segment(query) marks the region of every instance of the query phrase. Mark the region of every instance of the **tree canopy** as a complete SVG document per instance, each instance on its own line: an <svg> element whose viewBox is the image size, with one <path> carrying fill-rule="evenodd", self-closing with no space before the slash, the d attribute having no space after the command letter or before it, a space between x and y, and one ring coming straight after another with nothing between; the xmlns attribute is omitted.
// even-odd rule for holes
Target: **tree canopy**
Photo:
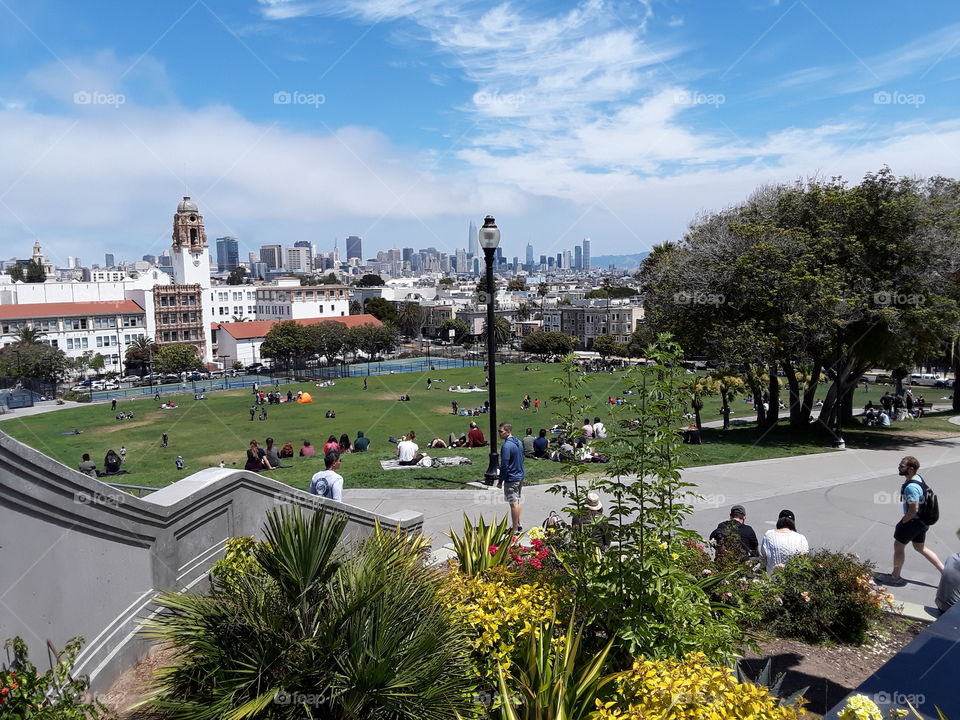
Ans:
<svg viewBox="0 0 960 720"><path fill-rule="evenodd" d="M380 275L371 273L366 273L355 283L359 287L373 287L382 286L386 284L384 280Z"/></svg>
<svg viewBox="0 0 960 720"><path fill-rule="evenodd" d="M364 307L365 312L372 315L382 322L397 325L398 321L398 314L393 304L386 300L380 297L370 298L365 304Z"/></svg>
<svg viewBox="0 0 960 720"><path fill-rule="evenodd" d="M524 337L521 342L521 351L539 356L544 359L551 356L565 356L572 351L574 344L573 339L563 333L554 331L535 331Z"/></svg>
<svg viewBox="0 0 960 720"><path fill-rule="evenodd" d="M161 347L159 351L154 356L154 366L158 372L164 373L177 374L192 370L203 370L203 364L196 347L185 343L176 343Z"/></svg>
<svg viewBox="0 0 960 720"><path fill-rule="evenodd" d="M226 285L239 285L244 284L247 272L245 266L236 266L229 274L226 280Z"/></svg>

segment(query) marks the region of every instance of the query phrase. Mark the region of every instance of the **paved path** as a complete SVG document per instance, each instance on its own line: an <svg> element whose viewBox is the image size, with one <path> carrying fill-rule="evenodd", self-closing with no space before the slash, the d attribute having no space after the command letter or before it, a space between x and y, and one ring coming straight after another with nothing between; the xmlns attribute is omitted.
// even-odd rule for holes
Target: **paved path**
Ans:
<svg viewBox="0 0 960 720"><path fill-rule="evenodd" d="M685 480L697 483L701 499L687 525L705 536L728 516L729 506L737 503L746 505L748 520L759 536L772 527L781 509L788 508L796 513L799 531L805 534L812 546L852 552L874 562L883 573L891 569L894 525L900 517L898 463L903 455L915 455L921 461L921 473L939 493L942 514L940 522L928 533L927 544L943 559L960 549L955 532L960 525L960 438L881 450L828 451L821 454L687 469L683 474ZM433 537L435 550L448 543L445 533L462 527L464 512L473 519L482 514L488 519L505 514L506 508L501 492L494 489L462 490L414 490L350 489L347 475L347 500L358 506L388 514L404 508L424 513L424 531ZM940 573L909 547L902 575L910 581L906 587L891 589L897 600L931 606ZM560 509L560 498L546 492L548 485L525 487L523 510L525 527L541 523L551 509Z"/></svg>

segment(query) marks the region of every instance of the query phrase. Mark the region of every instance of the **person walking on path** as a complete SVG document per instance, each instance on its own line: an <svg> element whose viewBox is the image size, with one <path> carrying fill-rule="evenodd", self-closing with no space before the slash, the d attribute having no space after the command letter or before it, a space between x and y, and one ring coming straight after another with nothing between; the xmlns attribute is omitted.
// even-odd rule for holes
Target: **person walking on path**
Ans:
<svg viewBox="0 0 960 720"><path fill-rule="evenodd" d="M256 407L255 405L251 405L249 412L250 417L250 421L254 421L256 412Z"/></svg>
<svg viewBox="0 0 960 720"><path fill-rule="evenodd" d="M512 435L512 423L500 423L499 428L499 435L502 441L500 460L500 470L498 486L502 486L505 500L509 504L514 535L518 535L522 532L521 515L521 497L523 481L525 477L524 458L524 452L522 442Z"/></svg>
<svg viewBox="0 0 960 720"><path fill-rule="evenodd" d="M344 479L337 471L341 465L340 455L335 452L329 452L324 457L325 469L313 475L310 485L309 493L340 502L342 502L342 495Z"/></svg>
<svg viewBox="0 0 960 720"><path fill-rule="evenodd" d="M113 413L116 409L117 401L114 397L111 402L111 410Z"/></svg>
<svg viewBox="0 0 960 720"><path fill-rule="evenodd" d="M877 580L886 585L901 586L907 583L900 575L905 559L905 550L908 543L912 543L915 550L921 554L942 573L945 567L933 550L924 546L928 526L923 523L918 516L920 504L924 501L925 485L922 478L918 473L920 465L918 459L912 456L906 456L899 462L898 473L904 480L901 489L903 516L894 528L894 546L893 569L891 573L878 576Z"/></svg>

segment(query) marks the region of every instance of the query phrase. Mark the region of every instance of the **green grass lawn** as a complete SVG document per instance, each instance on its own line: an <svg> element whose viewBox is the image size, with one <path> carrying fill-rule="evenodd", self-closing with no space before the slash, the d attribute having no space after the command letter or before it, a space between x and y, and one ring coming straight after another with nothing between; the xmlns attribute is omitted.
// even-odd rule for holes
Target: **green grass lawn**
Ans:
<svg viewBox="0 0 960 720"><path fill-rule="evenodd" d="M195 401L191 392L175 398L181 407L162 411L151 398L119 401L117 410L132 410L135 420L116 421L108 402L4 421L0 429L73 468L87 451L101 469L105 452L126 445L128 474L115 478L120 482L161 488L189 473L224 462L227 467L242 468L249 440L272 436L278 446L290 441L297 450L306 438L319 448L330 435L348 434L353 440L360 429L372 440L369 453L345 455L341 470L348 487L463 488L467 482L482 479L489 455L487 448L428 451L433 455L463 454L475 461L473 466L432 470L417 469L383 472L378 461L393 457L395 450L386 440L414 429L422 449L431 438L465 432L470 418L452 415L450 402L455 399L464 407L482 406L487 393L448 393L448 385L483 384L482 368L460 368L429 372L371 376L364 392L362 377L338 380L333 388L318 388L309 383L281 387L311 392L314 403L269 405L267 421L249 421L250 390L210 393L205 401ZM829 440L818 431L792 432L784 425L761 435L750 425L734 427L727 431L705 429L703 446L685 447L687 466L726 463L828 451ZM557 422L551 397L564 391L554 380L559 365L541 364L538 371L525 371L522 365L498 366L498 420L511 422L519 436L527 426L536 431ZM933 415L918 422L897 424L889 430L851 428L847 433L850 447L871 447L960 434L960 429ZM599 415L612 427L608 397L622 395L623 383L620 373L591 375L589 416ZM305 490L313 473L323 468L321 457L284 461L294 466L270 473L271 477ZM543 482L562 477L560 465L547 461L527 461L528 481ZM519 409L524 393L548 402L537 414ZM719 419L719 401L708 397L702 415L704 422ZM885 388L872 386L869 392L857 391L857 406L872 398L876 403ZM752 419L752 406L736 400L734 419ZM946 392L927 389L926 399L937 401ZM486 434L490 418L481 414L477 422ZM184 456L185 470L175 469L176 455ZM434 377L434 390L425 391L427 375ZM162 432L169 434L169 447L160 448ZM323 418L327 409L336 410L336 419ZM398 402L400 394L410 394L411 402ZM65 435L75 427L84 431L82 435Z"/></svg>

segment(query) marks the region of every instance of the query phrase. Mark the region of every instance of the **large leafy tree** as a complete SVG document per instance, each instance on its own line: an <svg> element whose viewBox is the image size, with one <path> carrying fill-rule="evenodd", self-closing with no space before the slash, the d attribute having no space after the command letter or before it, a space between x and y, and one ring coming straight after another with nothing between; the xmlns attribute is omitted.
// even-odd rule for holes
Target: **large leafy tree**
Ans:
<svg viewBox="0 0 960 720"><path fill-rule="evenodd" d="M268 332L261 346L261 355L282 363L292 363L314 353L314 345L311 328L290 320L275 323Z"/></svg>
<svg viewBox="0 0 960 720"><path fill-rule="evenodd" d="M521 342L521 348L523 352L533 354L545 359L552 356L564 356L571 352L574 342L572 338L560 332L552 331L535 331L524 337Z"/></svg>
<svg viewBox="0 0 960 720"><path fill-rule="evenodd" d="M613 337L609 335L602 335L595 339L592 346L592 350L598 353L602 358L606 358L610 356L622 354L624 350L623 346Z"/></svg>
<svg viewBox="0 0 960 720"><path fill-rule="evenodd" d="M508 343L512 335L512 326L509 320L501 316L496 316L494 323L494 339L498 346ZM487 339L488 329L485 321L483 327L481 334L481 338L485 343Z"/></svg>
<svg viewBox="0 0 960 720"><path fill-rule="evenodd" d="M15 334L17 342L16 343L18 347L26 345L35 345L40 344L42 339L46 334L31 324L20 327Z"/></svg>
<svg viewBox="0 0 960 720"><path fill-rule="evenodd" d="M31 377L53 382L59 382L65 379L72 368L72 364L63 351L42 343L37 344L15 345L0 348L0 376L11 377Z"/></svg>
<svg viewBox="0 0 960 720"><path fill-rule="evenodd" d="M247 273L245 266L236 266L228 275L226 282L227 285L239 285L244 284Z"/></svg>
<svg viewBox="0 0 960 720"><path fill-rule="evenodd" d="M527 287L525 278L519 277L511 280L507 283L506 289L509 291L526 291Z"/></svg>
<svg viewBox="0 0 960 720"><path fill-rule="evenodd" d="M192 370L203 370L203 364L196 347L185 343L176 343L164 346L154 356L154 365L159 372L164 373L178 374Z"/></svg>
<svg viewBox="0 0 960 720"><path fill-rule="evenodd" d="M343 323L332 321L326 321L306 328L306 334L310 340L312 352L325 357L328 362L332 362L343 353L347 339L348 329Z"/></svg>
<svg viewBox="0 0 960 720"><path fill-rule="evenodd" d="M386 285L384 280L380 275L369 273L364 275L355 283L359 287L376 287Z"/></svg>
<svg viewBox="0 0 960 720"><path fill-rule="evenodd" d="M469 332L469 327L466 322L458 318L449 318L439 325L439 337L444 340L450 340L449 331L454 330L453 342L457 343L462 342Z"/></svg>
<svg viewBox="0 0 960 720"><path fill-rule="evenodd" d="M366 301L364 309L366 313L372 315L382 322L396 325L398 321L397 311L392 303L380 297L375 297Z"/></svg>

